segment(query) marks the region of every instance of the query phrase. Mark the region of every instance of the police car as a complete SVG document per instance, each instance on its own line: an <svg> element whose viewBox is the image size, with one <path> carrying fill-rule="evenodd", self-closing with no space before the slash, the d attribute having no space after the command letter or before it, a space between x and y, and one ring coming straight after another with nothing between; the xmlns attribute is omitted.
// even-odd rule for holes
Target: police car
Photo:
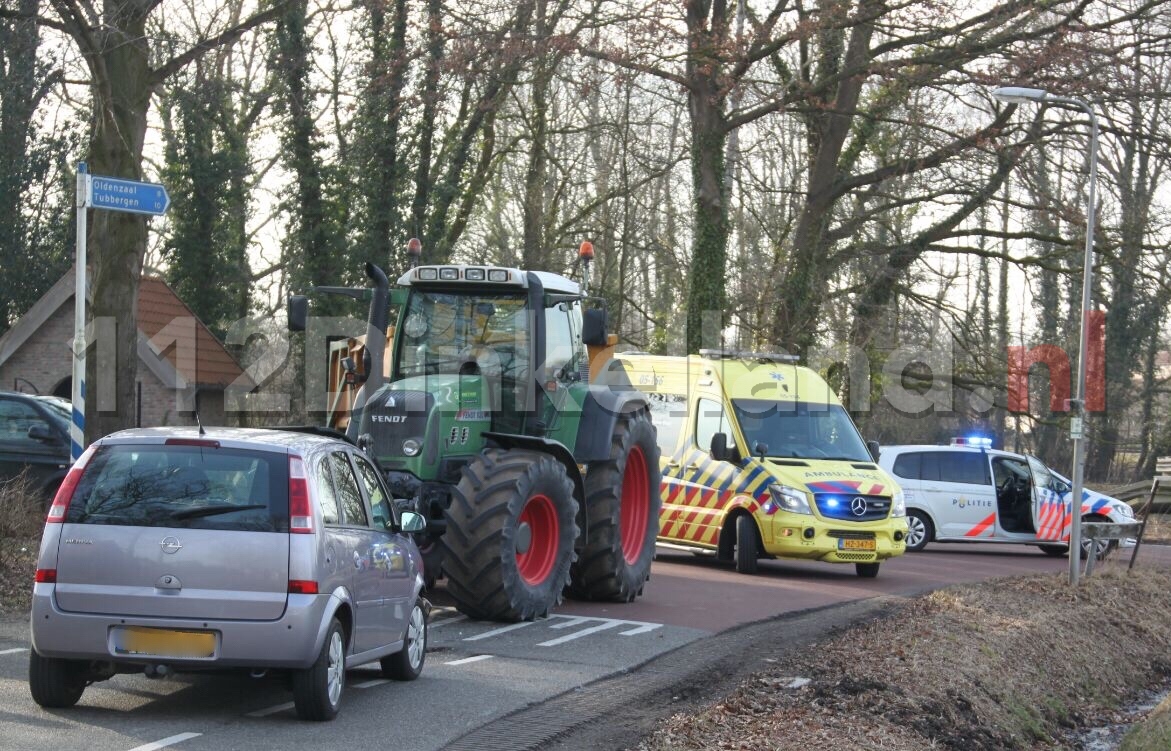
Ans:
<svg viewBox="0 0 1171 751"><path fill-rule="evenodd" d="M981 542L1034 544L1049 555L1066 555L1070 533L1069 501L1073 484L1035 457L991 448L990 438L954 438L950 446L926 445L895 445L882 447L879 465L896 479L905 492L908 528L907 551L920 551L930 542ZM1082 521L1125 523L1134 520L1134 512L1128 504L1083 487L1081 507ZM1118 542L1098 541L1100 557Z"/></svg>

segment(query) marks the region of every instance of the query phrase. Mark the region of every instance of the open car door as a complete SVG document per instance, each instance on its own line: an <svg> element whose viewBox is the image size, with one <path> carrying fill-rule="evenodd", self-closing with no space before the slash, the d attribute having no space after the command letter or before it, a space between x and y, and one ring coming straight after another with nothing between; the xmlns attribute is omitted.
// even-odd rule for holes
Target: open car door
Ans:
<svg viewBox="0 0 1171 751"><path fill-rule="evenodd" d="M1068 542L1071 522L1070 503L1070 488L1062 481L1053 475L1044 463L1032 456L1027 457L1032 479L1032 504L1034 526L1038 540L1056 542Z"/></svg>

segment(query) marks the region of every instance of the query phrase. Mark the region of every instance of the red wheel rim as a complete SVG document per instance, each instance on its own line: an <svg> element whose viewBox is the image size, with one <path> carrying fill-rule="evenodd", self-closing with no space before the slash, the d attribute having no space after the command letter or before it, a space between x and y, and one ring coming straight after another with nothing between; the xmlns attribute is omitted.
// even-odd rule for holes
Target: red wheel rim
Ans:
<svg viewBox="0 0 1171 751"><path fill-rule="evenodd" d="M530 585L539 585L547 579L554 568L559 545L559 523L554 502L547 496L540 494L528 498L520 516L518 526L527 526L529 531L529 544L527 550L516 554L518 572L523 581Z"/></svg>
<svg viewBox="0 0 1171 751"><path fill-rule="evenodd" d="M638 561L643 550L649 521L650 493L648 486L648 472L645 455L639 446L634 446L628 455L623 478L620 517L620 530L623 555L628 564L633 564Z"/></svg>

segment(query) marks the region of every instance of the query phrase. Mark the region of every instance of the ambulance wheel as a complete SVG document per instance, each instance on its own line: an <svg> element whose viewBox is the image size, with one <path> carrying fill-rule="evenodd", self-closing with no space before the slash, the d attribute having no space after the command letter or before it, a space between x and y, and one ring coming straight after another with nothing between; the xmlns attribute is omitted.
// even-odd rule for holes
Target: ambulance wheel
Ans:
<svg viewBox="0 0 1171 751"><path fill-rule="evenodd" d="M759 538L755 523L752 517L746 513L736 518L736 533L735 566L736 571L743 574L753 574L757 572L757 563L759 547Z"/></svg>
<svg viewBox="0 0 1171 751"><path fill-rule="evenodd" d="M906 538L906 551L911 552L918 552L924 549L928 543L934 539L934 529L930 518L922 511L910 508L907 512L907 520L908 530Z"/></svg>
<svg viewBox="0 0 1171 751"><path fill-rule="evenodd" d="M562 592L568 583L577 532L577 503L565 467L549 454L525 450L487 449L465 466L446 513L447 528L440 540L444 552L443 567L448 592L461 613L480 620L523 621L545 616L561 599Z"/></svg>
<svg viewBox="0 0 1171 751"><path fill-rule="evenodd" d="M874 562L870 563L855 563L857 577L866 578L875 578L878 574L880 566L880 562Z"/></svg>
<svg viewBox="0 0 1171 751"><path fill-rule="evenodd" d="M611 438L609 459L589 463L584 483L586 504L583 513L588 536L583 549L571 569L569 594L580 599L632 602L648 578L655 551L655 542L659 529L659 512L661 507L659 453L655 428L644 410L619 418Z"/></svg>

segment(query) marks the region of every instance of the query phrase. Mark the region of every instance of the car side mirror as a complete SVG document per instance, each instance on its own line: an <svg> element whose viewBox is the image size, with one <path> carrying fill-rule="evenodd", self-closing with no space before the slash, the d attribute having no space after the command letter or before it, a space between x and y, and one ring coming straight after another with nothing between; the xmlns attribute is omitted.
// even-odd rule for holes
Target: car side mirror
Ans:
<svg viewBox="0 0 1171 751"><path fill-rule="evenodd" d="M402 511L400 517L400 527L403 532L410 533L416 533L425 531L427 527L427 523L425 517L415 512L409 511Z"/></svg>
<svg viewBox="0 0 1171 751"><path fill-rule="evenodd" d="M287 300L287 306L288 328L290 332L301 332L305 331L307 327L308 309L308 297L303 295L290 295Z"/></svg>
<svg viewBox="0 0 1171 751"><path fill-rule="evenodd" d="M710 450L712 457L718 461L732 461L732 452L728 446L728 438L726 434L721 432L717 432L713 436L711 441Z"/></svg>
<svg viewBox="0 0 1171 751"><path fill-rule="evenodd" d="M880 456L880 446L879 441L871 440L866 442L866 446L874 462L878 463Z"/></svg>
<svg viewBox="0 0 1171 751"><path fill-rule="evenodd" d="M35 423L28 428L27 434L30 439L45 442L56 442L57 438L49 427L45 424Z"/></svg>

